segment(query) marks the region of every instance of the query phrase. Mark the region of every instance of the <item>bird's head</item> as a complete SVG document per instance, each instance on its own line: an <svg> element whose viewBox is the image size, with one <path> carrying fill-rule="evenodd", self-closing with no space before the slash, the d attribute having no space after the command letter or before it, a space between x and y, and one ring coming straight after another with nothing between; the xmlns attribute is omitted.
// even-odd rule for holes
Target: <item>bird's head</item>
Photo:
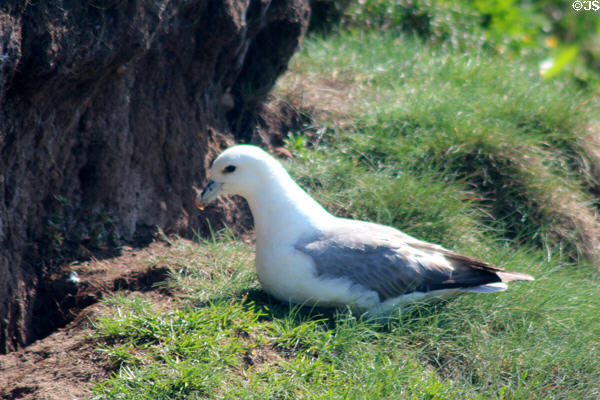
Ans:
<svg viewBox="0 0 600 400"><path fill-rule="evenodd" d="M272 175L283 169L280 163L263 150L258 147L250 145L237 145L227 149L214 160L209 171L210 179L202 192L196 197L196 206L201 209L222 194L237 195L247 198L254 192L261 189L266 182L272 179Z"/></svg>

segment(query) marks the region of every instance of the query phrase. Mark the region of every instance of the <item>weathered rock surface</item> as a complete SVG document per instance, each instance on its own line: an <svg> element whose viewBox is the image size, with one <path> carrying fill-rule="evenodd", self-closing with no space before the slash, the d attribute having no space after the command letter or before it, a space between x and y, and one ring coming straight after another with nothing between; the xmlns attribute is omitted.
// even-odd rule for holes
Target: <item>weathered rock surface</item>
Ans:
<svg viewBox="0 0 600 400"><path fill-rule="evenodd" d="M49 274L53 260L70 256L67 250L83 246L100 248L137 237L155 226L179 232L201 228L205 217L193 216L193 185L202 185L209 162L232 139L250 140L255 111L299 44L307 28L309 10L306 0L123 0L49 1L5 0L0 3L0 353L28 344L44 333L35 330L35 320L43 318L48 299L39 295L45 276Z"/></svg>

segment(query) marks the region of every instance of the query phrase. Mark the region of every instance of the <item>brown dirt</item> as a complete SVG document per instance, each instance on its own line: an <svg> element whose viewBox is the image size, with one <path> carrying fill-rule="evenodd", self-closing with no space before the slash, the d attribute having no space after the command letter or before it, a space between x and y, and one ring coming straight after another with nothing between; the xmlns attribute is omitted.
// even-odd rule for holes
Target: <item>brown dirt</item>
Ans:
<svg viewBox="0 0 600 400"><path fill-rule="evenodd" d="M59 330L46 338L36 342L24 350L0 356L0 396L4 399L30 399L51 400L79 398L89 396L88 386L90 382L100 381L108 377L112 368L109 360L101 353L96 351L94 341L88 338L89 333L87 316L95 313L91 310L99 308L96 304L66 327Z"/></svg>
<svg viewBox="0 0 600 400"><path fill-rule="evenodd" d="M158 284L167 280L173 267L168 262L172 250L162 231L149 230L138 244L118 247L94 246L90 243L78 244L70 249L72 262L63 257L63 263L54 269L37 289L32 334L41 339L21 349L0 356L0 398L30 400L36 399L50 400L84 398L91 395L90 387L93 382L100 382L108 378L115 368L110 359L97 349L99 344L91 335L93 320L107 311L106 307L99 302L105 295L117 292L146 297L161 310L173 308L172 290ZM282 158L292 157L284 147L275 147L283 142L283 137L288 130L298 130L310 122L300 114L298 110L285 102L272 98L259 109L251 141L270 149L275 156ZM252 223L247 204L235 198L222 198L215 207L217 211L201 213L194 216L207 218L213 227L221 226L222 209L236 209L236 215L225 215L226 222L247 240L251 240L249 232ZM276 350L266 347L247 355L248 366L266 364L279 357ZM73 272L80 281L72 283Z"/></svg>
<svg viewBox="0 0 600 400"><path fill-rule="evenodd" d="M105 355L97 350L98 343L91 336L91 325L94 318L106 312L106 307L97 302L107 294L119 291L124 293L141 295L151 299L152 303L163 309L171 309L173 301L168 291L156 283L166 281L170 267L152 260L160 260L160 255L168 251L168 243L156 241L142 250L124 246L118 256L65 265L54 277L54 287L75 287L63 292L63 296L55 299L54 309L58 310L53 317L69 320L68 324L42 339L21 350L0 356L0 398L14 400L60 400L86 397L90 395L90 385L108 378L115 367ZM80 281L77 285L67 284L65 279L73 271L77 272Z"/></svg>

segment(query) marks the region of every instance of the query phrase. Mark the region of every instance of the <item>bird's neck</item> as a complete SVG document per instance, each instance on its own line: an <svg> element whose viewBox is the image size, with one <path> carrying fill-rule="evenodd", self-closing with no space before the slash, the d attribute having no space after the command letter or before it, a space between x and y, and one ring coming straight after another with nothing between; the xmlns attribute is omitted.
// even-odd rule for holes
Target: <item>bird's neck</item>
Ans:
<svg viewBox="0 0 600 400"><path fill-rule="evenodd" d="M257 242L267 242L267 237L269 243L278 242L283 242L287 243L295 241L304 232L311 229L316 229L333 217L317 202L295 183L288 174L285 173L277 179L271 179L262 186L261 190L257 191L249 196L246 196L253 215Z"/></svg>

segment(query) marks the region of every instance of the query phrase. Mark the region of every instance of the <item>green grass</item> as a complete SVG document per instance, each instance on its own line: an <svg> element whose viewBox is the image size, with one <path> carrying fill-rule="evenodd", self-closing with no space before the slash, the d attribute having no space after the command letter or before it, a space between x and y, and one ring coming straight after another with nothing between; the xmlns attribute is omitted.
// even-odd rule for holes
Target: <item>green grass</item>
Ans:
<svg viewBox="0 0 600 400"><path fill-rule="evenodd" d="M524 243L535 240L538 246L550 245L567 251L574 257L581 255L593 258L598 256L600 227L590 204L598 201L591 194L597 186L584 138L598 103L593 93L584 93L563 81L546 82L538 76L535 67L527 63L511 62L483 53L455 54L409 39L383 35L357 34L310 41L294 65L295 75L279 84L283 95L294 99L339 77L354 89L351 102L340 102L338 109L323 117L321 145L314 148L309 142L296 139L289 142L302 160L291 165L300 180L310 187L317 184L322 201L347 210L353 217L368 218L410 230L415 228L415 215L441 208L428 205L428 201L450 204L457 209L443 211L454 216L432 215L430 232L418 230L414 233L435 240L448 236L448 232L438 232L437 224L465 214L481 213L474 218L508 239ZM374 192L381 201L364 204L368 200L354 192L365 191ZM340 127L335 120L346 119L352 118ZM457 226L472 230L464 221ZM314 182L315 178L338 183ZM434 193L440 193L435 200L429 199ZM475 203L462 203L461 197ZM354 185L356 179L367 184ZM372 185L383 181L389 185Z"/></svg>
<svg viewBox="0 0 600 400"><path fill-rule="evenodd" d="M466 295L432 307L418 307L385 320L367 320L346 310L307 309L279 304L262 291L253 270L253 248L225 232L198 243L172 238L170 250L148 261L173 266L172 288L177 304L162 310L141 296L116 296L106 301L109 313L95 322L95 336L102 351L108 353L115 362L115 376L94 386L95 399L184 399L207 398L272 399L586 399L600 398L600 273L585 257L593 257L598 222L592 209L594 180L584 138L593 116L594 99L562 81L543 82L532 65L480 53L454 55L419 41L388 36L345 34L307 41L277 92L316 120L305 132L291 132L288 147L295 156L287 165L301 184L334 213L393 225L411 234L484 259L506 269L534 274L536 281L511 284L507 292L488 295ZM334 92L340 97L322 97L318 95Z"/></svg>
<svg viewBox="0 0 600 400"><path fill-rule="evenodd" d="M229 238L224 238L215 243L206 242L198 246L176 239L169 254L162 256L161 261L175 264L184 259L190 262L174 278L171 285L185 292L175 309L161 311L141 297L115 297L105 301L113 313L96 320L96 335L119 369L113 378L94 387L96 398L151 399L196 398L380 398L415 399L595 398L600 392L600 351L597 338L600 333L597 309L600 299L600 283L593 267L560 265L559 259L543 260L534 252L497 252L508 268L526 270L537 275L537 282L512 286L508 292L497 295L461 297L446 304L420 308L384 321L368 321L346 311L313 310L286 306L273 301L258 288L248 255L251 249ZM211 269L212 256L219 259L223 269Z"/></svg>

